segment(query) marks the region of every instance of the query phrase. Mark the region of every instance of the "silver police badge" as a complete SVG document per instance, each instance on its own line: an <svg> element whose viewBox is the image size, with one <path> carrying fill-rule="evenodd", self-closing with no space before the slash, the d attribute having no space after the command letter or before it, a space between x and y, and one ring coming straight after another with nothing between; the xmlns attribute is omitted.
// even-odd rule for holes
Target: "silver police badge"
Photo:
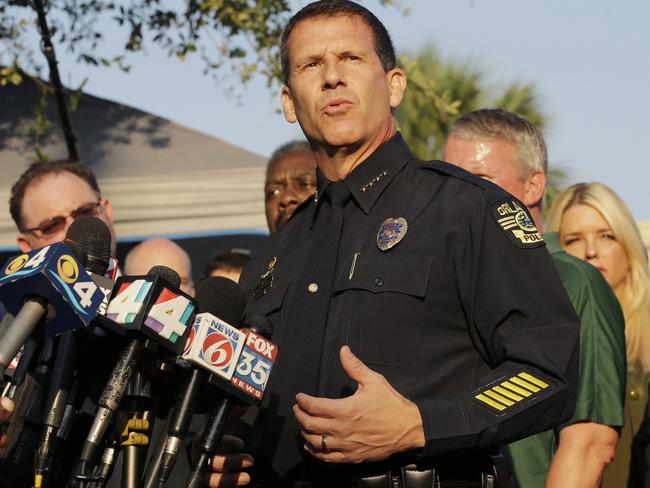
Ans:
<svg viewBox="0 0 650 488"><path fill-rule="evenodd" d="M382 252L392 248L400 242L406 234L408 227L408 222L402 217L397 218L388 218L381 225L377 235L377 246Z"/></svg>

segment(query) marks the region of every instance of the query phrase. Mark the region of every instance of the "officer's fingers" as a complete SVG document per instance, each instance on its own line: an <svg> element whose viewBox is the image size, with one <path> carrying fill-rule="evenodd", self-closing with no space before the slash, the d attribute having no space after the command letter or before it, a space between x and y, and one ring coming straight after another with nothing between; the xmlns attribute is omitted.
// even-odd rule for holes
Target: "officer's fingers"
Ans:
<svg viewBox="0 0 650 488"><path fill-rule="evenodd" d="M341 450L343 446L337 439L336 437L328 434L326 434L326 439L324 444L323 441L323 434L317 434L309 433L301 429L301 434L305 441L307 446L316 451L320 451L325 452Z"/></svg>
<svg viewBox="0 0 650 488"><path fill-rule="evenodd" d="M10 418L14 411L15 407L14 402L10 399L6 397L0 397L0 423L4 423L8 422Z"/></svg>
<svg viewBox="0 0 650 488"><path fill-rule="evenodd" d="M303 411L313 416L325 418L335 418L341 415L348 399L332 399L319 397L315 397L302 393L297 393L296 398L297 406Z"/></svg>
<svg viewBox="0 0 650 488"><path fill-rule="evenodd" d="M230 435L224 435L218 447L217 452L219 454L239 453L243 451L245 447L243 440L238 437Z"/></svg>
<svg viewBox="0 0 650 488"><path fill-rule="evenodd" d="M343 368L347 375L361 386L377 379L379 375L371 369L366 366L361 360L354 355L348 346L342 346L340 350L340 360Z"/></svg>
<svg viewBox="0 0 650 488"><path fill-rule="evenodd" d="M308 444L305 444L304 447L305 450L314 457L322 461L333 463L346 463L351 461L346 454L340 451L336 451L330 450L328 445L328 451L324 452L319 448L315 448Z"/></svg>
<svg viewBox="0 0 650 488"><path fill-rule="evenodd" d="M250 474L243 472L238 473L228 473L224 474L216 473L211 474L208 478L208 486L211 488L232 488L240 486L244 486L251 482Z"/></svg>
<svg viewBox="0 0 650 488"><path fill-rule="evenodd" d="M337 425L342 424L341 420L313 416L302 410L298 405L294 405L293 409L295 418L303 430L309 433L318 434L325 432L338 432Z"/></svg>
<svg viewBox="0 0 650 488"><path fill-rule="evenodd" d="M8 443L8 437L6 434L2 434L1 436L0 434L0 448L5 448Z"/></svg>
<svg viewBox="0 0 650 488"><path fill-rule="evenodd" d="M254 464L254 460L251 455L244 453L236 453L238 454L221 455L217 455L212 458L211 465L212 472L223 473L230 471L235 471L250 467Z"/></svg>

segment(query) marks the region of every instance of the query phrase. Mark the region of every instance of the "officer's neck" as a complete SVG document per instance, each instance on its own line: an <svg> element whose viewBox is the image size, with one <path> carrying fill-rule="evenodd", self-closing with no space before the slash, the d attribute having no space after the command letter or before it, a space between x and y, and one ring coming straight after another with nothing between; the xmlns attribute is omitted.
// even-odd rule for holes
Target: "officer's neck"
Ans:
<svg viewBox="0 0 650 488"><path fill-rule="evenodd" d="M318 168L329 181L337 181L345 179L353 170L369 157L383 144L395 135L396 131L396 125L395 120L392 116L389 122L379 131L376 136L367 141L363 141L347 146L332 146L324 143L314 148L312 145Z"/></svg>
<svg viewBox="0 0 650 488"><path fill-rule="evenodd" d="M529 211L533 220L535 225L541 234L542 232L543 234L542 219L541 207L542 206L538 205L533 207L529 207Z"/></svg>

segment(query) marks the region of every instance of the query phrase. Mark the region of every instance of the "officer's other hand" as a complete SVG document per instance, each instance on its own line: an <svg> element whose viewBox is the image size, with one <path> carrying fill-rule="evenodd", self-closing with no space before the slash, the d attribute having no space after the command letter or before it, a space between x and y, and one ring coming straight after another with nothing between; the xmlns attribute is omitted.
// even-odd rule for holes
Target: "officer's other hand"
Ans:
<svg viewBox="0 0 650 488"><path fill-rule="evenodd" d="M350 378L357 382L359 388L352 396L340 399L316 398L300 392L296 397L297 403L294 407L294 414L301 427L301 433L306 441L304 448L315 457L326 462L356 463L382 460L396 453L423 447L425 442L421 416L416 405L396 391L381 374L374 372L353 354L348 346L343 346L340 351L341 364ZM327 437L323 445L323 433Z"/></svg>
<svg viewBox="0 0 650 488"><path fill-rule="evenodd" d="M0 400L0 449L6 446L8 442L8 438L5 432L8 423L15 409L14 402L10 399L6 397L2 397Z"/></svg>
<svg viewBox="0 0 650 488"><path fill-rule="evenodd" d="M249 474L240 470L253 466L253 457L243 452L244 448L244 443L240 438L228 435L224 435L217 454L211 460L209 468L210 472L208 475L208 484L210 488L228 488L247 485L251 479Z"/></svg>

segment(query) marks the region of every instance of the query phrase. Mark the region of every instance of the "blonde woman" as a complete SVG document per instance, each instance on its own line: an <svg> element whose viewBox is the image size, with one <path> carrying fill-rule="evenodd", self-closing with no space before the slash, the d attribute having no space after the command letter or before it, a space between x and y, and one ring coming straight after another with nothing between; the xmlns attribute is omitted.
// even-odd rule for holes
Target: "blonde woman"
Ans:
<svg viewBox="0 0 650 488"><path fill-rule="evenodd" d="M569 187L558 196L549 212L547 226L548 230L559 232L561 244L565 251L588 262L600 270L619 300L625 316L625 330L628 370L625 409L625 422L618 445L615 458L605 471L603 486L614 488L625 487L629 476L632 440L643 420L647 398L647 384L650 377L650 276L647 257L639 231L629 210L620 198L608 187L599 183L581 183Z"/></svg>

